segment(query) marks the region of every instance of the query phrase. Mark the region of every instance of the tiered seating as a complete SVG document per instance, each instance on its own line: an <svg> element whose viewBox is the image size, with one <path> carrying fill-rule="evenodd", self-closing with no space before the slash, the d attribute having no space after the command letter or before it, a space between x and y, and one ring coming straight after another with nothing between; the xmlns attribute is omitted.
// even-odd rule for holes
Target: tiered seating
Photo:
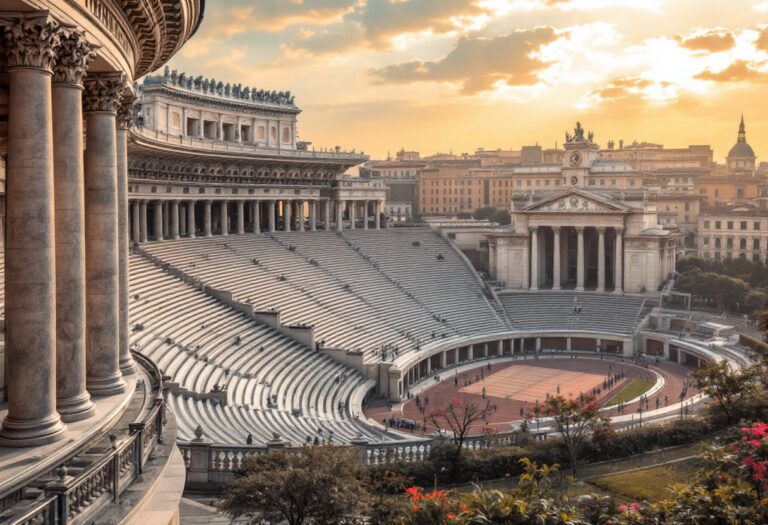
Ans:
<svg viewBox="0 0 768 525"><path fill-rule="evenodd" d="M277 309L283 323L315 325L315 337L329 347L363 351L368 361L381 360L382 348L401 353L439 339L506 330L505 324L484 296L471 270L446 241L426 228L386 231L356 231L340 235L329 232L299 232L235 236L225 238L184 240L144 246L152 255L212 287L232 292L237 300L251 303L256 310Z"/></svg>
<svg viewBox="0 0 768 525"><path fill-rule="evenodd" d="M130 315L132 330L131 343L153 360L180 388L180 393L172 396L170 402L179 417L179 437L183 440L193 439L196 426L201 425L207 438L222 443L244 443L248 433L253 434L255 444L267 442L275 433L295 443L317 436L320 429L326 436L331 430L337 443L347 442L359 434L372 439L379 439L378 433L356 420L356 415L350 414L349 400L354 390L363 385L365 379L352 369L334 361L324 354L307 348L268 326L258 323L164 271L140 256L132 256L130 263ZM222 388L226 389L226 406L200 396Z"/></svg>
<svg viewBox="0 0 768 525"><path fill-rule="evenodd" d="M618 296L609 294L556 292L551 293L543 292L534 294L528 293L511 293L499 295L503 305L514 319L516 328L523 330L550 330L554 328L564 330L571 329L626 334L633 334L643 312L645 299L640 297ZM576 305L580 309L579 313L573 310ZM558 320L555 325L552 320Z"/></svg>

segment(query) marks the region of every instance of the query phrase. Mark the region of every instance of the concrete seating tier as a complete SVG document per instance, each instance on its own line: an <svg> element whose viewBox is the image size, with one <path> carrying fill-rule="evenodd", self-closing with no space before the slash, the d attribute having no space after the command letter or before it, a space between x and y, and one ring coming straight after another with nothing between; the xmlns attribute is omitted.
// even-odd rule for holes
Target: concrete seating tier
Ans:
<svg viewBox="0 0 768 525"><path fill-rule="evenodd" d="M516 329L529 331L550 330L555 326L563 330L582 330L623 334L633 334L644 311L645 299L640 297L622 296L608 294L565 292L559 292L521 293L506 293L500 295L500 299L514 321ZM581 311L574 311L575 303Z"/></svg>
<svg viewBox="0 0 768 525"><path fill-rule="evenodd" d="M243 443L248 431L254 435L254 443L259 444L256 430L245 418L266 418L271 424L258 427L268 441L274 433L293 440L298 436L303 440L309 430L323 428L333 431L339 441L372 432L350 414L349 400L355 390L364 385L365 379L352 369L333 360L323 353L311 350L268 326L255 321L156 266L145 258L133 255L130 261L130 308L131 343L154 361L179 387L179 395L172 395L172 406L190 407L176 412L179 417L180 439L192 439L198 423L209 438L221 443ZM202 418L206 410L216 414L227 413L233 420L226 425L227 418ZM219 400L203 399L216 390L218 397L226 399L226 405L218 406Z"/></svg>
<svg viewBox="0 0 768 525"><path fill-rule="evenodd" d="M483 294L473 272L447 242L427 228L410 228L385 231L353 231L341 235L331 232L282 232L271 234L256 234L147 244L143 247L152 255L212 287L232 292L235 299L252 304L256 310L278 309L283 324L312 324L315 328L315 337L327 347L363 351L367 362L380 361L382 348L399 353L412 350L437 339L504 331L506 326Z"/></svg>

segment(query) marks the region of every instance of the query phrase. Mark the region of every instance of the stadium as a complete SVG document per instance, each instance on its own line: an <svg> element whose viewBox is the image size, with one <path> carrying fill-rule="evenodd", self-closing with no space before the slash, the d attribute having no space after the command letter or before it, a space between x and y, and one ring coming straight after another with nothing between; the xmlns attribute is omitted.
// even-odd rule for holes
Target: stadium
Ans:
<svg viewBox="0 0 768 525"><path fill-rule="evenodd" d="M458 223L395 224L383 213L388 191L382 182L344 174L368 159L364 153L297 140L299 108L291 93L245 86L162 68L199 26L205 3L194 0L144 2L84 2L41 12L29 1L3 18L5 31L3 159L6 198L2 293L5 336L0 413L0 513L12 523L84 523L102 511L107 522L174 522L182 490L217 490L232 480L246 456L313 443L357 447L366 465L423 459L447 433L427 419L424 408L466 398L494 408L489 418L472 430L467 447L483 448L491 435L498 442L515 443L524 424L538 440L552 434L551 421L536 411L548 396L593 394L618 429L683 417L707 401L691 384L691 371L706 362L725 360L735 369L750 362L733 326L691 310L686 297L671 292L679 237L662 228L639 194L589 191L584 185L582 160L589 161L597 148L579 125L565 145L564 187L511 202L513 225L462 228ZM469 260L466 237L487 245L488 274L481 274Z"/></svg>

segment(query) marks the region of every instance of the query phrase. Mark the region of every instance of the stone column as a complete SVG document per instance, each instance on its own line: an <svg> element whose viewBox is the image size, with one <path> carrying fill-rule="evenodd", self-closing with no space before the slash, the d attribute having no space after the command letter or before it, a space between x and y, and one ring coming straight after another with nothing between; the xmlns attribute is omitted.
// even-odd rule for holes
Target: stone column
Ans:
<svg viewBox="0 0 768 525"><path fill-rule="evenodd" d="M342 232L343 228L343 221L344 201L340 200L336 202L336 232Z"/></svg>
<svg viewBox="0 0 768 525"><path fill-rule="evenodd" d="M245 219L244 215L245 211L245 201L241 200L237 200L237 232L240 236L245 233Z"/></svg>
<svg viewBox="0 0 768 525"><path fill-rule="evenodd" d="M324 200L324 226L326 231L330 231L331 229L330 216L331 201L330 200L326 200L325 202Z"/></svg>
<svg viewBox="0 0 768 525"><path fill-rule="evenodd" d="M552 226L553 234L553 290L561 290L561 251L560 242L561 226Z"/></svg>
<svg viewBox="0 0 768 525"><path fill-rule="evenodd" d="M379 230L381 227L380 215L381 213L381 202L379 201L375 201L374 211L375 215L375 229Z"/></svg>
<svg viewBox="0 0 768 525"><path fill-rule="evenodd" d="M147 242L148 238L147 217L147 201L142 199L139 203L140 214L139 218L140 222L140 242Z"/></svg>
<svg viewBox="0 0 768 525"><path fill-rule="evenodd" d="M130 246L128 220L128 155L127 151L128 131L132 124L134 104L136 98L129 83L125 83L121 93L121 102L118 107L116 123L116 144L118 216L119 306L118 304L119 326L120 368L124 376L134 374L137 370L129 348L129 337L130 339L128 310L129 286L129 250Z"/></svg>
<svg viewBox="0 0 768 525"><path fill-rule="evenodd" d="M88 64L94 57L82 31L62 31L58 62L54 67L52 98L53 115L55 219L56 305L56 407L63 421L68 422L85 419L95 414L95 408L86 389L86 311L84 185L82 107L82 80Z"/></svg>
<svg viewBox="0 0 768 525"><path fill-rule="evenodd" d="M86 121L85 181L86 280L87 314L87 387L92 395L111 395L124 392L125 385L120 368L119 329L120 281L119 277L118 182L116 131L116 114L124 85L123 74L110 75L98 75L85 79L84 109Z"/></svg>
<svg viewBox="0 0 768 525"><path fill-rule="evenodd" d="M538 228L534 226L535 227L530 227L531 237L531 268L530 289L537 290L539 282L539 270L538 258L539 254L538 239Z"/></svg>
<svg viewBox="0 0 768 525"><path fill-rule="evenodd" d="M172 239L179 239L179 201L173 199L170 203L170 235Z"/></svg>
<svg viewBox="0 0 768 525"><path fill-rule="evenodd" d="M179 236L182 237L188 235L187 224L187 214L188 216L187 206L186 202L179 202Z"/></svg>
<svg viewBox="0 0 768 525"><path fill-rule="evenodd" d="M369 201L364 199L363 204L363 229L366 230L368 229L369 211Z"/></svg>
<svg viewBox="0 0 768 525"><path fill-rule="evenodd" d="M289 232L292 230L292 201L283 201L283 219L284 231Z"/></svg>
<svg viewBox="0 0 768 525"><path fill-rule="evenodd" d="M260 233L261 229L261 223L260 225L261 217L261 205L260 201L252 201L253 217L253 233Z"/></svg>
<svg viewBox="0 0 768 525"><path fill-rule="evenodd" d="M170 230L170 203L167 201L163 201L161 204L163 208L163 225L162 223L163 231L163 235L165 239L171 237Z"/></svg>
<svg viewBox="0 0 768 525"><path fill-rule="evenodd" d="M312 200L310 203L310 231L317 231L317 205L318 201Z"/></svg>
<svg viewBox="0 0 768 525"><path fill-rule="evenodd" d="M207 199L204 203L204 237L212 237L212 201Z"/></svg>
<svg viewBox="0 0 768 525"><path fill-rule="evenodd" d="M187 207L187 229L189 238L196 238L196 228L195 205L195 200L189 200Z"/></svg>
<svg viewBox="0 0 768 525"><path fill-rule="evenodd" d="M615 284L614 293L619 294L623 294L623 228L615 228L615 232L616 236L615 241L615 262L614 276Z"/></svg>
<svg viewBox="0 0 768 525"><path fill-rule="evenodd" d="M141 242L141 223L140 216L141 208L140 201L134 200L132 203L132 238L133 242L137 244Z"/></svg>
<svg viewBox="0 0 768 525"><path fill-rule="evenodd" d="M229 236L229 229L228 206L228 201L224 200L220 202L220 227L222 236Z"/></svg>
<svg viewBox="0 0 768 525"><path fill-rule="evenodd" d="M276 215L275 217L276 209L275 211L276 205L276 201L272 200L267 201L268 222L269 232L275 233L276 229Z"/></svg>
<svg viewBox="0 0 768 525"><path fill-rule="evenodd" d="M4 36L9 88L8 107L8 157L6 171L7 188L6 201L7 232L5 258L5 310L6 322L5 347L8 411L0 431L0 446L35 446L52 442L64 437L65 427L56 409L56 316L54 202L54 171L51 80L53 61L60 37L57 23L45 15L32 19L21 19L4 28Z"/></svg>
<svg viewBox="0 0 768 525"><path fill-rule="evenodd" d="M597 227L598 237L598 275L597 292L604 292L605 290L605 227Z"/></svg>
<svg viewBox="0 0 768 525"><path fill-rule="evenodd" d="M300 232L305 232L305 222L304 201L300 199L297 203L297 210L298 228Z"/></svg>
<svg viewBox="0 0 768 525"><path fill-rule="evenodd" d="M350 230L355 230L356 228L356 206L357 202L355 201L349 201L349 214L350 226Z"/></svg>
<svg viewBox="0 0 768 525"><path fill-rule="evenodd" d="M578 235L577 246L577 276L576 291L584 291L585 278L584 243L584 227L579 225L576 229Z"/></svg>
<svg viewBox="0 0 768 525"><path fill-rule="evenodd" d="M158 241L162 241L164 237L163 236L163 201L157 200L154 205L154 221L155 239Z"/></svg>

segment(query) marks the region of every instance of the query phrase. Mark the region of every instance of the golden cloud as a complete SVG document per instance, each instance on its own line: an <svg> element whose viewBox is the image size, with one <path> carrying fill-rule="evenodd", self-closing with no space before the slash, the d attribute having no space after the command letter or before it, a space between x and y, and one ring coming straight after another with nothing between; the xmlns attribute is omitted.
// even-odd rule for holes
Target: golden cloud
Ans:
<svg viewBox="0 0 768 525"><path fill-rule="evenodd" d="M697 51L717 52L726 51L734 47L736 43L736 41L732 33L725 30L715 29L711 29L704 32L684 36L676 35L675 40L679 43L681 47Z"/></svg>
<svg viewBox="0 0 768 525"><path fill-rule="evenodd" d="M705 70L695 76L698 79L716 82L737 82L753 80L766 80L766 73L760 71L754 68L754 66L745 60L737 60L724 69L717 71L713 71L710 69Z"/></svg>

